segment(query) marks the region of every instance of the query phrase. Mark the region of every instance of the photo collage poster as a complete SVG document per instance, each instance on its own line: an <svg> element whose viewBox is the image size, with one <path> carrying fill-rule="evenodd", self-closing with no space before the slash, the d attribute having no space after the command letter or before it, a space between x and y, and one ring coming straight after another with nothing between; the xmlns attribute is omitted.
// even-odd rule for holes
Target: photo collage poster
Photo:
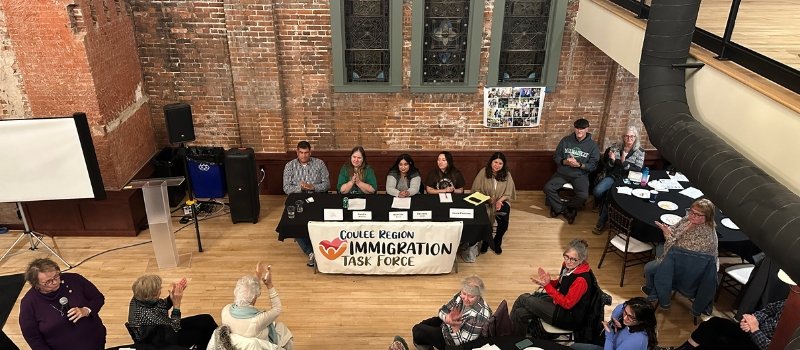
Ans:
<svg viewBox="0 0 800 350"><path fill-rule="evenodd" d="M484 89L484 126L491 128L530 127L539 126L544 99L544 87L488 87Z"/></svg>

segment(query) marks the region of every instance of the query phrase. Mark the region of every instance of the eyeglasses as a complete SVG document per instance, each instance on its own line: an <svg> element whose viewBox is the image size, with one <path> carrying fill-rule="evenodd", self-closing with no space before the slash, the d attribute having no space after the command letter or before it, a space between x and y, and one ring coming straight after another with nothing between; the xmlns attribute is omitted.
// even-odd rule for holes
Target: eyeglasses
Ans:
<svg viewBox="0 0 800 350"><path fill-rule="evenodd" d="M60 281L60 273L57 273L54 277L45 281L41 281L40 284L44 286L48 286L55 285Z"/></svg>
<svg viewBox="0 0 800 350"><path fill-rule="evenodd" d="M689 215L691 215L699 217L704 217L705 215L701 213L699 213L689 208L686 209L686 214Z"/></svg>
<svg viewBox="0 0 800 350"><path fill-rule="evenodd" d="M623 316L624 318L628 318L631 322L636 322L636 319L634 315L629 313L628 314L627 308L624 308L623 311Z"/></svg>
<svg viewBox="0 0 800 350"><path fill-rule="evenodd" d="M580 259L572 257L566 254L564 254L563 257L565 261L569 261L570 262L575 263L579 261L580 261Z"/></svg>
<svg viewBox="0 0 800 350"><path fill-rule="evenodd" d="M624 138L636 138L636 136L634 135L624 135Z"/></svg>

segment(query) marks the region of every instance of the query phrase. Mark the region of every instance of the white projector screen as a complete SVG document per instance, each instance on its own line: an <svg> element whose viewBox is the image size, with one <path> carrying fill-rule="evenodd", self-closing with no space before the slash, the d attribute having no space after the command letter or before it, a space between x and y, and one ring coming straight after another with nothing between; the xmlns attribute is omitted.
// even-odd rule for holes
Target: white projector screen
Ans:
<svg viewBox="0 0 800 350"><path fill-rule="evenodd" d="M0 171L0 202L19 202L87 198L106 198L85 113L77 113L71 117L4 120L0 120L0 163L3 167Z"/></svg>

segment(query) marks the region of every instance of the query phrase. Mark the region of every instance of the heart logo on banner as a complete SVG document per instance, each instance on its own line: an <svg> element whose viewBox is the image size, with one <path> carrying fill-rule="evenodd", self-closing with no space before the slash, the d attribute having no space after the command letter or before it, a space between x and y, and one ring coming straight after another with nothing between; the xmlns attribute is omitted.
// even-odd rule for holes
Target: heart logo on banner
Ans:
<svg viewBox="0 0 800 350"><path fill-rule="evenodd" d="M318 247L321 254L330 260L334 260L343 254L347 249L347 241L339 239L338 237L332 241L327 240L323 240L320 242Z"/></svg>

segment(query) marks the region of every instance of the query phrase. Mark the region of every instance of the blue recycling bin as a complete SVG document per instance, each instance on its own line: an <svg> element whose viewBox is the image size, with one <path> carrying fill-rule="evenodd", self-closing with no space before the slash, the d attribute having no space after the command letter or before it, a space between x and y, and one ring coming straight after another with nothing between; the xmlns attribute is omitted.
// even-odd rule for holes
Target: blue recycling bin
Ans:
<svg viewBox="0 0 800 350"><path fill-rule="evenodd" d="M226 193L226 182L224 168L224 148L220 147L189 147L187 155L187 166L192 189L195 198L223 198Z"/></svg>

